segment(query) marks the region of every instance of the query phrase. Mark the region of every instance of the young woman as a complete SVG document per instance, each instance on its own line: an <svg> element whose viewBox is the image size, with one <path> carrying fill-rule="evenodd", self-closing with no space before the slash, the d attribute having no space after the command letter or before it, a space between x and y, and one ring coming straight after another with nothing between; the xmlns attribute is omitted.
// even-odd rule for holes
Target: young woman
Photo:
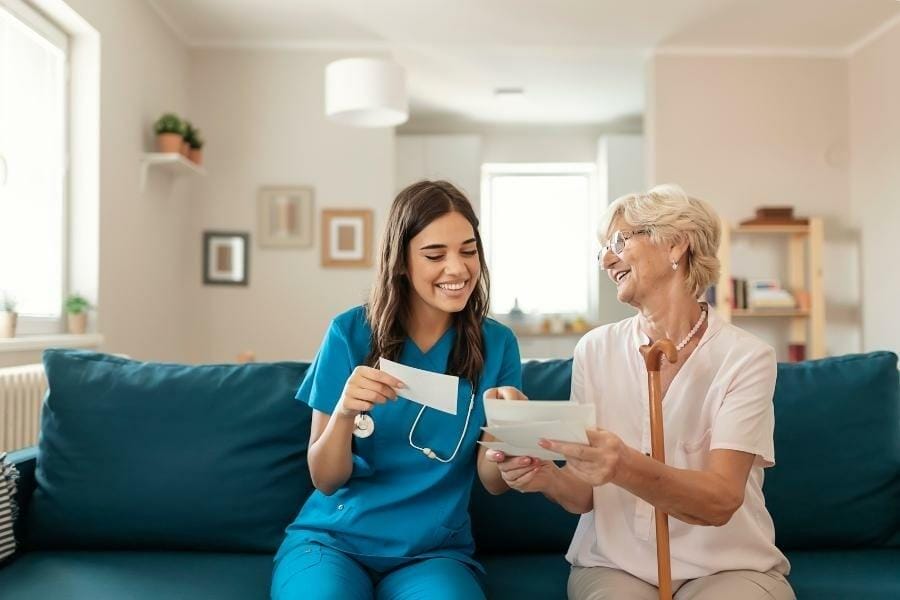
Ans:
<svg viewBox="0 0 900 600"><path fill-rule="evenodd" d="M475 450L485 419L481 397L486 390L503 386L521 387L520 355L512 331L487 317L489 282L477 220L469 201L448 182L422 181L403 190L394 200L382 241L376 280L368 303L335 317L296 397L313 407L308 461L315 490L302 507L276 557L271 596L276 599L422 598L437 599L483 598L467 509L474 472L492 494L508 490L496 466ZM403 382L377 369L381 356L414 368L459 376L456 416L426 408L403 398Z"/></svg>

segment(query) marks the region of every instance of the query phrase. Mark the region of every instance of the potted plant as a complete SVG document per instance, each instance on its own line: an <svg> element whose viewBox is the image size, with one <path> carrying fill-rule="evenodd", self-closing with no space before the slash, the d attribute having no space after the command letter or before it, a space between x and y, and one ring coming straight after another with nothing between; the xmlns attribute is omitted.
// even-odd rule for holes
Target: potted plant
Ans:
<svg viewBox="0 0 900 600"><path fill-rule="evenodd" d="M197 165L202 165L202 148L204 143L200 135L200 130L193 127L189 127L187 135L185 139L189 146L189 151L188 158Z"/></svg>
<svg viewBox="0 0 900 600"><path fill-rule="evenodd" d="M180 151L182 155L188 159L190 151L190 139L192 139L196 132L196 130L190 121L185 119L183 122L184 126L183 139Z"/></svg>
<svg viewBox="0 0 900 600"><path fill-rule="evenodd" d="M185 125L181 118L172 113L166 113L159 118L154 125L154 129L157 135L157 148L159 152L168 153L181 153L185 131Z"/></svg>
<svg viewBox="0 0 900 600"><path fill-rule="evenodd" d="M77 294L72 294L67 297L65 304L65 310L67 314L68 324L68 332L71 334L85 334L87 327L87 312L91 307L90 303L83 297Z"/></svg>
<svg viewBox="0 0 900 600"><path fill-rule="evenodd" d="M17 323L16 302L14 298L4 293L3 300L0 304L0 338L11 338L15 337L16 327Z"/></svg>

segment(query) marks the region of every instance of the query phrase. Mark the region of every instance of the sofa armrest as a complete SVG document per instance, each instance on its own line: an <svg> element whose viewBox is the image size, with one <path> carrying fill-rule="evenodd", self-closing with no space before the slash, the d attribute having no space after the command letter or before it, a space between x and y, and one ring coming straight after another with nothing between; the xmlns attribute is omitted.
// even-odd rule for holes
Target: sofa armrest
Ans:
<svg viewBox="0 0 900 600"><path fill-rule="evenodd" d="M17 483L16 502L19 508L19 513L14 528L16 538L21 542L24 538L24 530L25 516L36 485L35 473L38 451L36 446L8 453L7 460L15 466L19 473L19 478Z"/></svg>

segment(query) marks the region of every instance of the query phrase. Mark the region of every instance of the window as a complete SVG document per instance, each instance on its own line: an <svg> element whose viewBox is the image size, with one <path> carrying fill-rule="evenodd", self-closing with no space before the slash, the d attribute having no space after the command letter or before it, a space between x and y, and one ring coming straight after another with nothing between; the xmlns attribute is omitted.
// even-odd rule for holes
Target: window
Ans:
<svg viewBox="0 0 900 600"><path fill-rule="evenodd" d="M57 330L66 286L66 185L68 88L66 75L68 48L67 35L20 0L0 0L0 150L0 294L5 292L17 299L17 309L22 317L22 328L36 332Z"/></svg>
<svg viewBox="0 0 900 600"><path fill-rule="evenodd" d="M589 316L596 312L598 272L592 253L596 244L594 237L595 221L594 164L528 164L516 165L486 164L483 168L482 199L483 233L491 279L491 309L494 314L508 314L516 302L524 312L534 314L568 314Z"/></svg>

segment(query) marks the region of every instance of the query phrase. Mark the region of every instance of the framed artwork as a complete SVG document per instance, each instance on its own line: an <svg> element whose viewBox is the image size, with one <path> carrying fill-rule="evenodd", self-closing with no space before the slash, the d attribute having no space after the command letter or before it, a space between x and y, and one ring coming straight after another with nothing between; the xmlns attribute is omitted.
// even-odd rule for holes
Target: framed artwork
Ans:
<svg viewBox="0 0 900 600"><path fill-rule="evenodd" d="M372 267L372 232L373 212L367 209L353 210L341 210L322 210L322 245L321 264L325 267Z"/></svg>
<svg viewBox="0 0 900 600"><path fill-rule="evenodd" d="M249 234L238 232L206 231L203 235L203 283L215 285L248 285Z"/></svg>
<svg viewBox="0 0 900 600"><path fill-rule="evenodd" d="M313 206L313 188L308 186L296 186L292 187L264 187L259 190L258 197L258 242L261 247L292 248L311 247L313 242L313 221L314 217Z"/></svg>

